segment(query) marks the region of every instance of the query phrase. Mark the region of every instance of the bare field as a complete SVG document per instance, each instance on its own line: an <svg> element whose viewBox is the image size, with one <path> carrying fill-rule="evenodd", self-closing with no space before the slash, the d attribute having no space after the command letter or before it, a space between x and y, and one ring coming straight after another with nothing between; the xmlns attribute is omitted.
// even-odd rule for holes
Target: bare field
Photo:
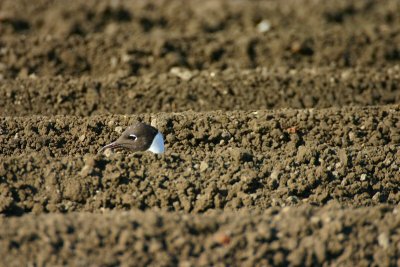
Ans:
<svg viewBox="0 0 400 267"><path fill-rule="evenodd" d="M73 1L67 5L60 1L38 0L32 2L5 0L0 5L0 266L214 266L394 266L400 264L399 204L400 194L400 4L397 0L374 1L195 1ZM137 120L154 125L164 134L167 152L162 155L120 152L105 156L97 153L102 146L118 138L119 132Z"/></svg>

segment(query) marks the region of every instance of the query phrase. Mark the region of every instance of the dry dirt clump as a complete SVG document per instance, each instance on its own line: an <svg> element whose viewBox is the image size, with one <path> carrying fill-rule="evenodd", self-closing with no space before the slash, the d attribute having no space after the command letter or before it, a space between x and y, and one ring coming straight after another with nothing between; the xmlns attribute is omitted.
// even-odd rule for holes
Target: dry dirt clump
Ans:
<svg viewBox="0 0 400 267"><path fill-rule="evenodd" d="M0 8L0 266L211 266L393 266L400 265L399 204L400 198L400 4L397 0L314 1L310 0L265 1L193 0L133 1L125 0L95 1L2 0ZM122 152L107 154L97 153L102 146L116 139L124 128L136 121L142 121L156 126L165 138L166 152L162 155Z"/></svg>

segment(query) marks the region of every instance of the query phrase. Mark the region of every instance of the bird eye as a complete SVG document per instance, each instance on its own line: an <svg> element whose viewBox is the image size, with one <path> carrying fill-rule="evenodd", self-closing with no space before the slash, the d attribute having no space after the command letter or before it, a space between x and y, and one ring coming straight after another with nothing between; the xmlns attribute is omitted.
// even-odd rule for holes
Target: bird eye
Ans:
<svg viewBox="0 0 400 267"><path fill-rule="evenodd" d="M137 139L137 136L133 134L130 134L128 138L134 141Z"/></svg>

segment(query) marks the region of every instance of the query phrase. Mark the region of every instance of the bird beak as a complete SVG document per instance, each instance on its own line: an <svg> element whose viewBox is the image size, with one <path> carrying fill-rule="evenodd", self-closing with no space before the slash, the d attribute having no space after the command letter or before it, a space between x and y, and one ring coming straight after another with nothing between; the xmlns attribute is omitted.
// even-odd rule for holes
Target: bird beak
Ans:
<svg viewBox="0 0 400 267"><path fill-rule="evenodd" d="M108 149L112 149L120 147L120 145L116 142L112 142L114 143L111 143L101 148L98 153L102 153L104 150Z"/></svg>

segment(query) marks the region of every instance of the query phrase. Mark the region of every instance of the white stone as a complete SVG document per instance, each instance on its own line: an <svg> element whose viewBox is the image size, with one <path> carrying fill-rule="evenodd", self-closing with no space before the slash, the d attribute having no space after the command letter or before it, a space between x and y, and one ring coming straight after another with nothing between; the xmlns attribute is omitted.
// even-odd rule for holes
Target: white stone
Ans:
<svg viewBox="0 0 400 267"><path fill-rule="evenodd" d="M171 67L170 73L180 78L181 79L186 81L191 79L193 76L192 72L187 69L184 68L174 67L172 69Z"/></svg>
<svg viewBox="0 0 400 267"><path fill-rule="evenodd" d="M267 20L262 20L257 26L257 30L262 33L269 31L271 29L271 25L269 21Z"/></svg>

